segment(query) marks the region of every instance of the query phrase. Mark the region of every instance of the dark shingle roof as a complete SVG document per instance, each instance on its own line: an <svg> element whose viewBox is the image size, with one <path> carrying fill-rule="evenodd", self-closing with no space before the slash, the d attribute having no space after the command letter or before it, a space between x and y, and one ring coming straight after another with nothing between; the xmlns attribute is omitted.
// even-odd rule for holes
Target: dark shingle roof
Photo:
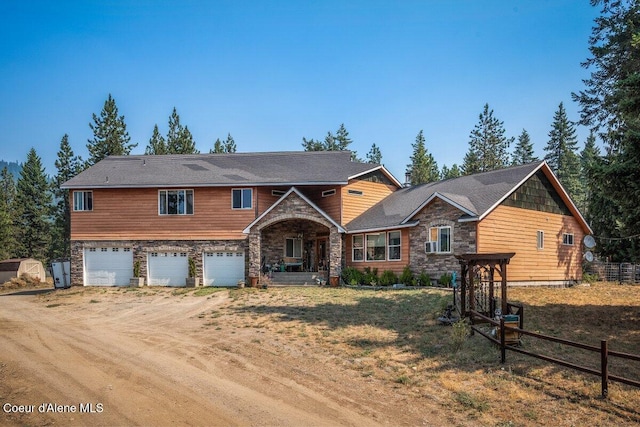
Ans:
<svg viewBox="0 0 640 427"><path fill-rule="evenodd" d="M145 155L109 156L63 184L62 188L81 188L156 187L250 185L346 184L350 178L380 168L380 165L351 161L351 153L347 151L325 151L321 152L279 152L183 155Z"/></svg>
<svg viewBox="0 0 640 427"><path fill-rule="evenodd" d="M404 188L393 193L370 209L350 222L347 226L348 231L369 230L399 226L406 222L410 222L411 217L428 201L437 196L457 207L461 210L461 216L466 214L471 217L480 217L513 191L522 182L542 166L544 162L537 162L513 167L415 186Z"/></svg>

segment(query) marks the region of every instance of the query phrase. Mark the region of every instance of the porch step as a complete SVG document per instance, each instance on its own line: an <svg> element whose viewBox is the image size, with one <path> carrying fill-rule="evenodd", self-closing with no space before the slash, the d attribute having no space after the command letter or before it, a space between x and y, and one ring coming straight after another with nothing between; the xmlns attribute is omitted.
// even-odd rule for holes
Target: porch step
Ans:
<svg viewBox="0 0 640 427"><path fill-rule="evenodd" d="M272 285L318 285L318 279L326 281L327 279L327 272L274 272L272 275Z"/></svg>

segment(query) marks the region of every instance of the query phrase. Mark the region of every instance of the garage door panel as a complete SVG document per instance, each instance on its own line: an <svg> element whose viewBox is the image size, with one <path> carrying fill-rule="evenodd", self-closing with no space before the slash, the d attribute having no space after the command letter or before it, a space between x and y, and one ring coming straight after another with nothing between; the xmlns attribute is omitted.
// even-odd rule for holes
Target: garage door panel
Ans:
<svg viewBox="0 0 640 427"><path fill-rule="evenodd" d="M244 280L245 270L245 261L244 252L236 251L224 251L220 252L211 252L205 253L204 260L204 286L236 286L239 280Z"/></svg>
<svg viewBox="0 0 640 427"><path fill-rule="evenodd" d="M130 248L108 247L90 248L84 250L84 258L85 286L128 286L130 277L133 277L133 254Z"/></svg>
<svg viewBox="0 0 640 427"><path fill-rule="evenodd" d="M188 258L186 253L176 252L153 252L148 255L149 286L160 286L183 287L186 285L185 280L188 276Z"/></svg>

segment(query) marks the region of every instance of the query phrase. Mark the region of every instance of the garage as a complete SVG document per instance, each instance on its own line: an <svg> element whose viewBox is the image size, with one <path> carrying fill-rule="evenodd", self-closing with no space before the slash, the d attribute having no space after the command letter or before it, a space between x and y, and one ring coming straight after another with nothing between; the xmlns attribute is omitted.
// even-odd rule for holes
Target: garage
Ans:
<svg viewBox="0 0 640 427"><path fill-rule="evenodd" d="M148 273L149 279L148 284L151 286L160 286L183 287L186 285L185 279L188 277L188 257L186 252L152 252L148 254Z"/></svg>
<svg viewBox="0 0 640 427"><path fill-rule="evenodd" d="M86 248L84 251L84 286L128 286L130 277L133 277L133 255L131 248L113 247L100 247L96 248Z"/></svg>
<svg viewBox="0 0 640 427"><path fill-rule="evenodd" d="M206 252L204 258L204 286L236 286L238 282L245 279L245 255L243 251L224 251L220 252Z"/></svg>

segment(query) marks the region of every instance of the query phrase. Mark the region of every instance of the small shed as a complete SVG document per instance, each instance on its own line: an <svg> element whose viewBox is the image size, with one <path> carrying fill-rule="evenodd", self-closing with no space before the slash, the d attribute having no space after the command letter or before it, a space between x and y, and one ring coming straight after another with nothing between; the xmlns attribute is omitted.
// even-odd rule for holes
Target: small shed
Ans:
<svg viewBox="0 0 640 427"><path fill-rule="evenodd" d="M0 284L7 282L14 278L20 277L25 274L41 281L45 281L45 270L41 262L32 258L16 258L14 259L9 259L0 261Z"/></svg>

